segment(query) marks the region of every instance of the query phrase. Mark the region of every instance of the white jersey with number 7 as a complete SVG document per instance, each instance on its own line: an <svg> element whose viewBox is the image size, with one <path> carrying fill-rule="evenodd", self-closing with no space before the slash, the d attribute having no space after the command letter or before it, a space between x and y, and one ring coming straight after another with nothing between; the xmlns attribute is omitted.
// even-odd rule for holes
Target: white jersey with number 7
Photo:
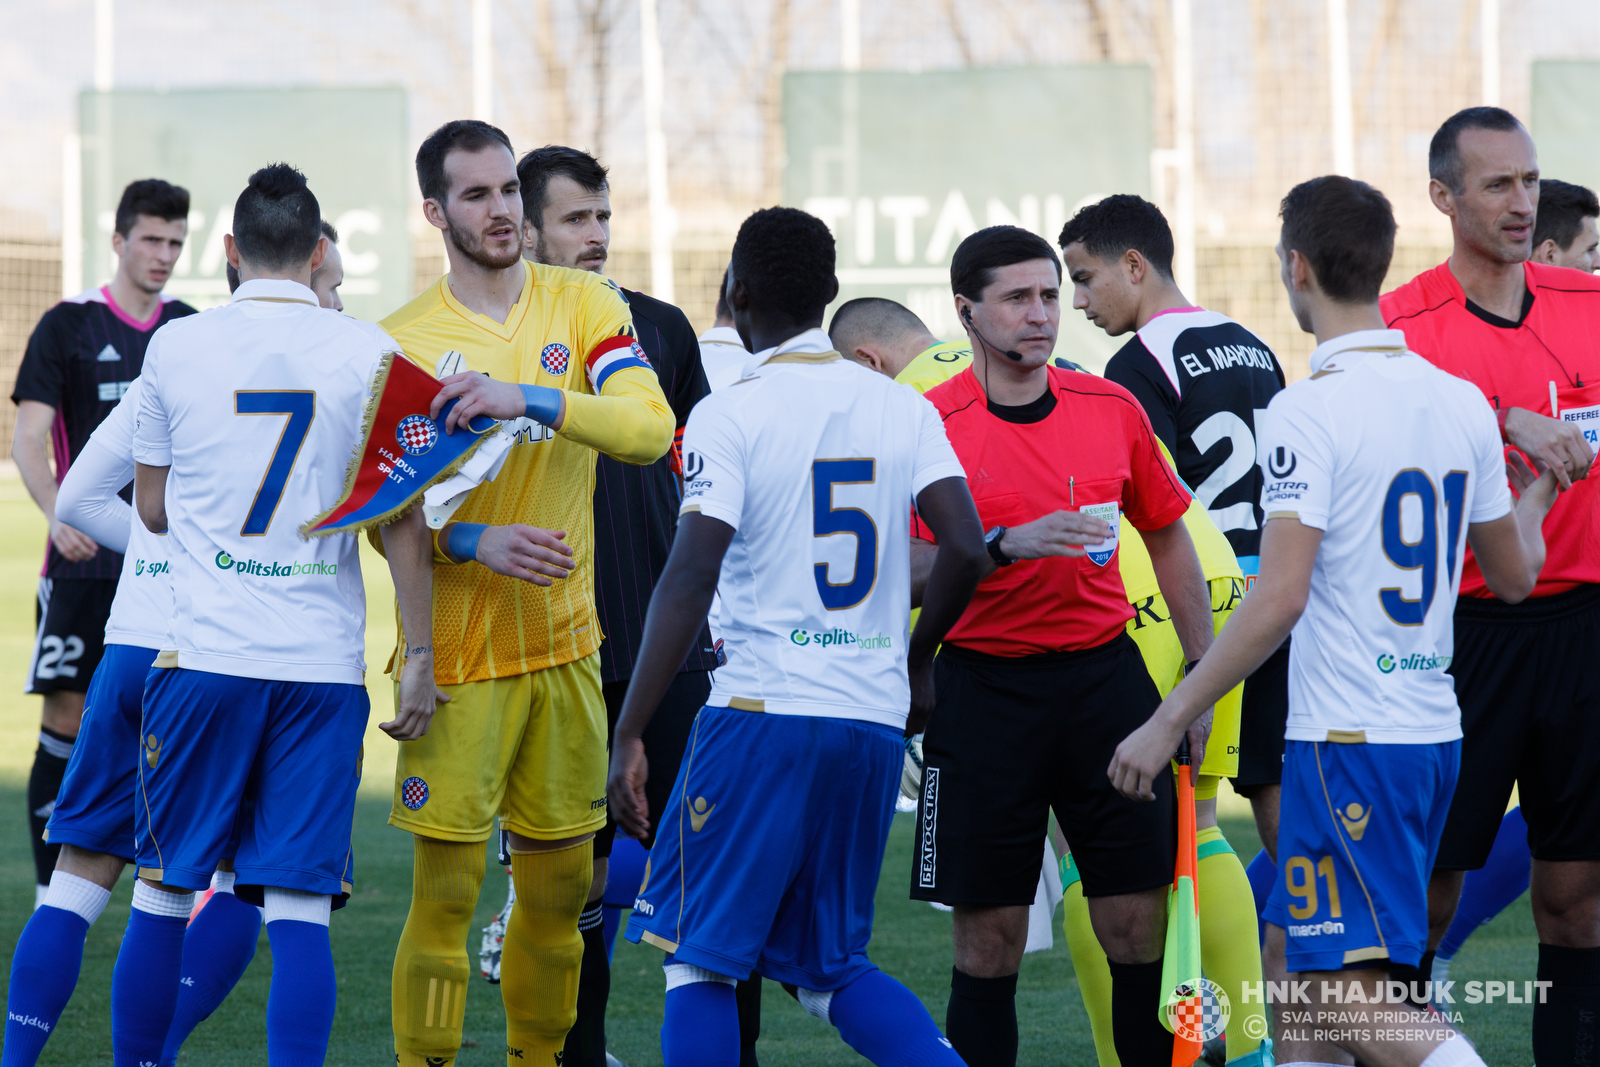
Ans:
<svg viewBox="0 0 1600 1067"><path fill-rule="evenodd" d="M1312 375L1276 395L1257 427L1265 519L1290 518L1324 531L1305 610L1292 633L1287 736L1289 740L1428 744L1461 738L1460 714L1449 669L1453 655L1453 618L1469 525L1503 518L1512 508L1496 417L1479 389L1409 352L1401 331L1371 330L1347 334L1320 345L1311 357Z"/></svg>
<svg viewBox="0 0 1600 1067"><path fill-rule="evenodd" d="M166 489L174 604L169 637L179 667L257 679L362 684L365 604L356 538L345 534L305 541L297 528L338 502L360 435L370 385L384 352L399 352L399 346L378 327L319 307L314 292L292 281L259 279L242 284L229 305L168 324L151 339L143 369L143 388L134 443L134 459L149 466L170 466Z"/></svg>

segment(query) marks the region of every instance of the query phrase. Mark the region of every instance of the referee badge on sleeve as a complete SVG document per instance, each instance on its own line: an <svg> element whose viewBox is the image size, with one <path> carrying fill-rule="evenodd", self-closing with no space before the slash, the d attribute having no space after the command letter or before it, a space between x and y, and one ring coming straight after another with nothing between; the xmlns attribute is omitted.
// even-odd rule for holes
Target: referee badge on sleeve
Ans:
<svg viewBox="0 0 1600 1067"><path fill-rule="evenodd" d="M1088 558L1098 566L1105 566L1115 554L1119 540L1120 526L1120 507L1118 503L1113 503L1086 505L1078 509L1081 514L1096 517L1105 521L1110 527L1111 532L1106 539L1096 544L1084 545Z"/></svg>

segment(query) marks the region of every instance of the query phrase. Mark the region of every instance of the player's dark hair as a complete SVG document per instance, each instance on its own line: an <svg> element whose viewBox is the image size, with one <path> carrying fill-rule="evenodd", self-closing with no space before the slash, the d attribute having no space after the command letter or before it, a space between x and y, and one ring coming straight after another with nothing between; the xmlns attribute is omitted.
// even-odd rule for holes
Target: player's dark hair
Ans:
<svg viewBox="0 0 1600 1067"><path fill-rule="evenodd" d="M1541 179L1533 243L1533 248L1538 248L1544 241L1553 239L1562 251L1568 250L1579 235L1584 217L1600 217L1600 200L1593 191L1584 186L1553 179Z"/></svg>
<svg viewBox="0 0 1600 1067"><path fill-rule="evenodd" d="M577 149L556 145L547 145L526 153L517 165L525 218L537 229L542 230L543 212L548 204L548 189L551 179L560 176L567 177L589 193L600 193L608 188L608 170L592 155Z"/></svg>
<svg viewBox="0 0 1600 1067"><path fill-rule="evenodd" d="M236 201L233 217L233 237L242 258L267 270L291 269L311 258L322 235L320 207L302 172L286 163L275 163L262 168L251 175L248 185Z"/></svg>
<svg viewBox="0 0 1600 1067"><path fill-rule="evenodd" d="M123 191L115 215L115 231L126 239L140 216L147 215L167 221L187 220L190 208L190 195L187 190L160 179L151 178L132 182Z"/></svg>
<svg viewBox="0 0 1600 1067"><path fill-rule="evenodd" d="M327 238L332 244L337 244L339 240L339 236L337 231L333 225L326 220L322 220L320 224L320 231L322 236Z"/></svg>
<svg viewBox="0 0 1600 1067"><path fill-rule="evenodd" d="M238 269L230 263L224 262L225 277L230 295L234 293L242 282ZM337 244L339 239L337 229L330 223L323 219L320 224L321 236L326 237L332 244ZM313 278L326 268L326 260L324 266L314 273Z"/></svg>
<svg viewBox="0 0 1600 1067"><path fill-rule="evenodd" d="M981 303L982 294L992 281L995 269L1035 259L1048 259L1055 267L1059 283L1062 273L1061 263L1054 250L1045 239L1021 227L1006 225L997 225L976 231L961 242L953 256L950 272L953 293Z"/></svg>
<svg viewBox="0 0 1600 1067"><path fill-rule="evenodd" d="M727 294L729 271L726 267L719 288L714 314L717 320L731 318L731 310L727 301Z"/></svg>
<svg viewBox="0 0 1600 1067"><path fill-rule="evenodd" d="M1162 275L1170 280L1173 276L1174 240L1169 224L1157 206L1136 195L1117 194L1080 209L1063 227L1057 243L1064 252L1069 245L1081 242L1089 254L1103 260L1111 260L1135 249Z"/></svg>
<svg viewBox="0 0 1600 1067"><path fill-rule="evenodd" d="M793 207L772 207L753 212L741 225L733 247L729 270L746 287L751 303L765 311L782 313L797 322L818 321L835 292L835 240L824 221Z"/></svg>
<svg viewBox="0 0 1600 1067"><path fill-rule="evenodd" d="M418 149L415 163L419 187L423 198L445 203L449 193L449 185L445 170L446 157L454 150L474 153L498 144L512 152L511 142L505 133L491 124L479 120L469 119L449 121L431 133Z"/></svg>
<svg viewBox="0 0 1600 1067"><path fill-rule="evenodd" d="M1476 106L1459 111L1446 120L1436 132L1430 142L1428 164L1430 178L1439 181L1458 196L1465 188L1459 147L1459 137L1464 130L1483 129L1495 131L1509 131L1523 128L1521 122L1507 110L1490 106Z"/></svg>
<svg viewBox="0 0 1600 1067"><path fill-rule="evenodd" d="M847 301L836 310L827 328L834 348L842 353L848 353L863 341L889 342L910 331L929 332L924 322L908 308L893 300L876 297L863 297Z"/></svg>
<svg viewBox="0 0 1600 1067"><path fill-rule="evenodd" d="M1366 183L1335 174L1309 180L1294 187L1280 203L1284 252L1297 251L1308 260L1323 294L1340 303L1376 303L1391 261L1397 226L1389 200L1377 189Z"/></svg>

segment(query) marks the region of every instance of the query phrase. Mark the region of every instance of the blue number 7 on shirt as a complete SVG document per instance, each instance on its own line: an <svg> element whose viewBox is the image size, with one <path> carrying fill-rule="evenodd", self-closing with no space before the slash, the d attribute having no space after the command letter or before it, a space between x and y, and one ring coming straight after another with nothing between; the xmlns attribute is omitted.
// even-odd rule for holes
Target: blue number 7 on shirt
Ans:
<svg viewBox="0 0 1600 1067"><path fill-rule="evenodd" d="M241 536L262 536L266 534L285 489L289 477L315 416L315 392L307 390L286 391L242 390L235 393L236 415L288 415L276 446L240 532Z"/></svg>

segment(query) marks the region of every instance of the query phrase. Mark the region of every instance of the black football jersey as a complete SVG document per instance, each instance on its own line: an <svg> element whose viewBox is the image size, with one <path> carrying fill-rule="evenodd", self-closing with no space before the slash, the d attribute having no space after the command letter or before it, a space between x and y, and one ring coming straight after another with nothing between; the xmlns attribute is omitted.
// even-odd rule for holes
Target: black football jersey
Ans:
<svg viewBox="0 0 1600 1067"><path fill-rule="evenodd" d="M1263 478L1257 465L1255 417L1286 384L1281 364L1263 340L1223 314L1196 308L1166 312L1156 316L1118 351L1107 364L1105 376L1133 393L1147 412L1154 429L1170 451L1179 472L1227 538L1248 573L1254 573L1259 554Z"/></svg>
<svg viewBox="0 0 1600 1067"><path fill-rule="evenodd" d="M57 410L51 440L58 480L63 476L100 423L119 402L133 380L140 375L148 341L163 323L195 313L195 309L177 300L164 300L150 321L139 323L112 301L108 288L102 287L63 300L44 314L30 337L12 393L13 403L28 400L45 403ZM119 578L122 555L102 547L94 558L76 563L67 561L50 544L47 551L46 576L53 578Z"/></svg>

